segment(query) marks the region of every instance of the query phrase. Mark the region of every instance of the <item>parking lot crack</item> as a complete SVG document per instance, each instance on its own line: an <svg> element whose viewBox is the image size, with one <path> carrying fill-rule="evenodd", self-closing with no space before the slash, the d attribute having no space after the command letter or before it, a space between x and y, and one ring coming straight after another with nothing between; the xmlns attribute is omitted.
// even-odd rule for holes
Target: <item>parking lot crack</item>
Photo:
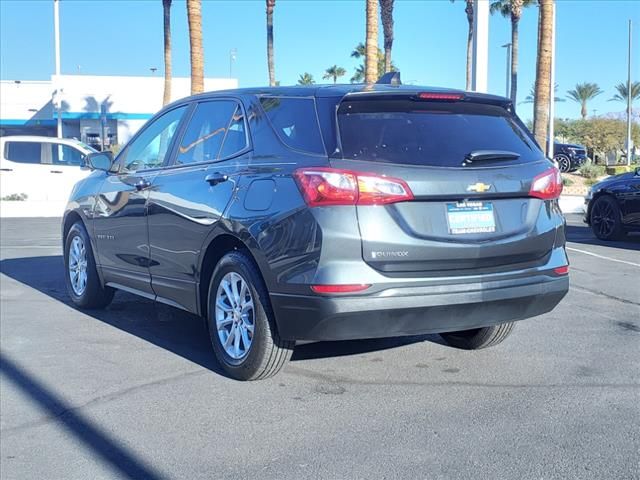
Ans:
<svg viewBox="0 0 640 480"><path fill-rule="evenodd" d="M622 303L640 306L640 303L630 300L612 295L606 293L602 291L574 284L573 283L571 287L579 291L583 291L591 294L603 296L609 299L621 302Z"/></svg>
<svg viewBox="0 0 640 480"><path fill-rule="evenodd" d="M5 429L0 430L3 435L13 434L50 423L62 420L65 416L73 412L91 407L108 403L138 391L153 387L165 385L190 377L206 374L208 370L200 369L193 371L186 372L173 376L159 379L130 387L114 392L93 398L84 403L61 410L53 415L49 415Z"/></svg>

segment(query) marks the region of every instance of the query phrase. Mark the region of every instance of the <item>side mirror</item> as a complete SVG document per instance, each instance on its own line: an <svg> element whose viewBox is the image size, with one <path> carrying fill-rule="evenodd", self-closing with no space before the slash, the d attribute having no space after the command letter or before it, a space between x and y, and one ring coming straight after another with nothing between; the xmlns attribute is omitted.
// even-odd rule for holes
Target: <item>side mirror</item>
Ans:
<svg viewBox="0 0 640 480"><path fill-rule="evenodd" d="M109 150L104 152L96 152L90 153L86 156L84 160L86 164L90 169L95 170L109 171L113 164L113 154Z"/></svg>

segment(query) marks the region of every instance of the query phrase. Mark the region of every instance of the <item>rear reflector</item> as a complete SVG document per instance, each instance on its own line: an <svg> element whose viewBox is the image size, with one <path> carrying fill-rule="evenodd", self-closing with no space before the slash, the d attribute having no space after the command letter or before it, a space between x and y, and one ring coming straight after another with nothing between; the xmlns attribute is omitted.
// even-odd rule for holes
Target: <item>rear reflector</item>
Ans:
<svg viewBox="0 0 640 480"><path fill-rule="evenodd" d="M538 198L545 200L557 199L560 195L563 189L562 177L559 170L555 167L552 167L545 171L533 179L530 190L529 195Z"/></svg>
<svg viewBox="0 0 640 480"><path fill-rule="evenodd" d="M410 200L414 198L412 193L406 182L400 179L365 173L329 168L303 168L295 171L293 175L302 193L306 203L311 207L320 206L345 205L378 205Z"/></svg>
<svg viewBox="0 0 640 480"><path fill-rule="evenodd" d="M428 92L422 92L418 94L418 98L421 100L449 101L457 101L463 99L463 94L453 93Z"/></svg>
<svg viewBox="0 0 640 480"><path fill-rule="evenodd" d="M331 293L348 293L359 292L367 289L372 285L364 284L352 284L350 285L312 285L310 289L316 293L328 294Z"/></svg>
<svg viewBox="0 0 640 480"><path fill-rule="evenodd" d="M554 273L555 273L558 275L564 275L568 274L569 270L569 266L567 265L565 266L559 267L554 269Z"/></svg>

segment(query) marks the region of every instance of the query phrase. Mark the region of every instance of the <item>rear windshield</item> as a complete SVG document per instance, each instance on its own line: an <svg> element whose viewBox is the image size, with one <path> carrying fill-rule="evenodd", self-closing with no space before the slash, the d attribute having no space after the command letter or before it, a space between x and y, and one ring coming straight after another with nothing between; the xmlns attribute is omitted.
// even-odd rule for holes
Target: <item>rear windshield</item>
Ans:
<svg viewBox="0 0 640 480"><path fill-rule="evenodd" d="M516 160L499 160L500 165L540 160L544 155L512 115L500 106L464 103L443 103L423 102L404 99L405 100L343 101L338 110L338 124L343 158L401 164L433 166L459 167L470 152L481 150L496 150L513 152L521 156ZM483 166L497 164L496 160L482 162Z"/></svg>

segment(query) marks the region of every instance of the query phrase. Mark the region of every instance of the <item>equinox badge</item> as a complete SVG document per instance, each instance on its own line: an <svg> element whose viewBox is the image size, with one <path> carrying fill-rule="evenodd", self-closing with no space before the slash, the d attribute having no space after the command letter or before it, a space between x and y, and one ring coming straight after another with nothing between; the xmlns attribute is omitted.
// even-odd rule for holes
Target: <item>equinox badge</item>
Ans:
<svg viewBox="0 0 640 480"><path fill-rule="evenodd" d="M468 192L472 192L470 191L481 193L488 191L492 188L492 184L486 184L479 182L476 183L468 186L467 189Z"/></svg>

